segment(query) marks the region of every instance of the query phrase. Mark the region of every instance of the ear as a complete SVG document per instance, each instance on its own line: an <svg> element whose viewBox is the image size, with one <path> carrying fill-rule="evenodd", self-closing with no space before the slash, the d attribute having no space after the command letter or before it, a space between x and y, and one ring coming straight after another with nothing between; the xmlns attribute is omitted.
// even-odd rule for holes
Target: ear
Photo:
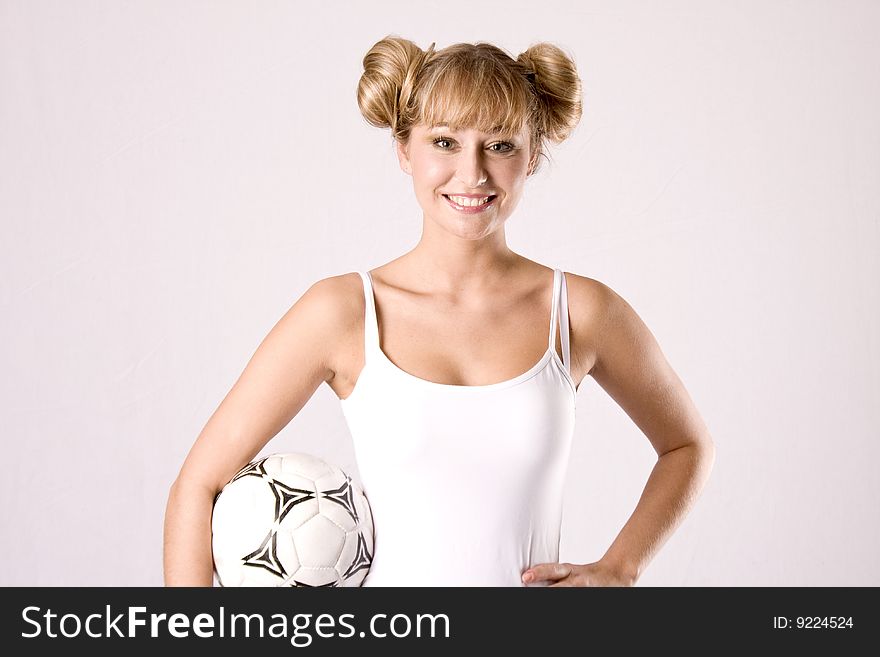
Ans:
<svg viewBox="0 0 880 657"><path fill-rule="evenodd" d="M527 172L527 176L533 175L538 162L539 152L536 151L530 159Z"/></svg>
<svg viewBox="0 0 880 657"><path fill-rule="evenodd" d="M408 145L403 144L399 141L395 139L395 149L401 169L407 174L412 175L412 167L407 153Z"/></svg>

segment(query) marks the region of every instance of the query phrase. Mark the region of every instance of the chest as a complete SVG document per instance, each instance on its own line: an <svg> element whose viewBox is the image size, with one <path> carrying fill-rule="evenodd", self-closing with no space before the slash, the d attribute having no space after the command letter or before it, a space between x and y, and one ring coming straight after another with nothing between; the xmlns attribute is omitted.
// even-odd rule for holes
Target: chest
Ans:
<svg viewBox="0 0 880 657"><path fill-rule="evenodd" d="M501 299L477 306L445 304L435 299L423 299L388 288L374 286L374 299L381 352L392 365L411 375L430 382L462 386L484 386L513 379L534 367L548 352L550 344L552 295L536 294L517 298ZM362 314L359 322L354 322L340 344L339 361L334 379L329 384L339 398L345 399L354 387L364 363L364 322ZM570 367L573 381L578 384L583 376L575 366L573 332L569 330L572 360ZM553 329L555 333L554 350L562 361L563 350L557 321Z"/></svg>
<svg viewBox="0 0 880 657"><path fill-rule="evenodd" d="M482 312L453 311L409 314L403 311L379 313L380 347L385 356L399 368L420 378L439 383L468 386L488 385L513 378L526 371L544 356L550 346L550 323L549 312L542 312L538 309L521 306L510 311ZM555 349L561 359L562 353L559 334L557 329Z"/></svg>

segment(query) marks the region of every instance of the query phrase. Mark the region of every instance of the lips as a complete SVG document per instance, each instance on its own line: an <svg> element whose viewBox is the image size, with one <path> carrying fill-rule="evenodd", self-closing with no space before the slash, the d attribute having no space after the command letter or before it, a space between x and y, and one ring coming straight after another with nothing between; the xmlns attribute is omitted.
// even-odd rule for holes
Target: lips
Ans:
<svg viewBox="0 0 880 657"><path fill-rule="evenodd" d="M497 198L497 195L488 195L488 199L487 202L479 206L463 206L459 205L452 200L449 195L443 194L444 197L452 208L462 213L471 214L481 212L485 210L491 206Z"/></svg>

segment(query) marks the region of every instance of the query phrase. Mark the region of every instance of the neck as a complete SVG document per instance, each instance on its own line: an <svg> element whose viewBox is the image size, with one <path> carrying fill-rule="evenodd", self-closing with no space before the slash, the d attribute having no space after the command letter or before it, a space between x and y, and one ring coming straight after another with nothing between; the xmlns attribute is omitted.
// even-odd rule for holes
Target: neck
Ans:
<svg viewBox="0 0 880 657"><path fill-rule="evenodd" d="M483 239L471 240L449 236L445 239L428 239L424 233L418 244L400 259L410 270L415 279L421 281L425 288L431 289L440 294L458 298L483 295L493 292L521 261L522 257L510 250L504 240L503 229Z"/></svg>

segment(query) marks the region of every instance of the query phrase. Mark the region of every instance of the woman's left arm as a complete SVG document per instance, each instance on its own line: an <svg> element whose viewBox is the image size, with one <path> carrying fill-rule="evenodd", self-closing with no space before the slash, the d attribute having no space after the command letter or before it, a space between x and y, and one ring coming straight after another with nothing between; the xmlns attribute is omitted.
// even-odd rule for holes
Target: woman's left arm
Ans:
<svg viewBox="0 0 880 657"><path fill-rule="evenodd" d="M596 356L590 375L623 409L650 441L658 457L634 511L602 558L591 564L549 563L532 566L523 573L523 582L550 581L552 586L633 586L651 560L687 515L705 485L714 464L714 443L706 426L683 384L666 359L652 333L631 306L610 288L599 282L603 320L595 341Z"/></svg>

